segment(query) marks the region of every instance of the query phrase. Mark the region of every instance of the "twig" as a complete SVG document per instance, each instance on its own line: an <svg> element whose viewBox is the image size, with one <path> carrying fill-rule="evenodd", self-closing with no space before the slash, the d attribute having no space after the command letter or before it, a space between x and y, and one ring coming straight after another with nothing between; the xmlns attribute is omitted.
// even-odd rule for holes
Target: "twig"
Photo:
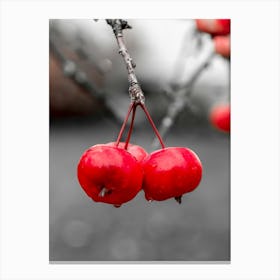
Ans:
<svg viewBox="0 0 280 280"><path fill-rule="evenodd" d="M128 52L127 48L123 39L123 30L126 29L131 29L131 25L128 25L127 21L120 19L106 19L107 22L112 28L118 44L119 48L119 52L122 56L126 65L128 73L128 75L129 89L128 89L132 104L133 103L143 104L145 103L145 99L144 94L140 86L134 71L134 69L136 66Z"/></svg>
<svg viewBox="0 0 280 280"><path fill-rule="evenodd" d="M197 36L197 31L196 29L192 29L186 31L184 36L183 36L181 45L176 59L174 64L175 68L171 77L170 84L170 89L176 91L178 87L181 83L182 76L186 65L186 61L195 47L197 47L196 48L200 46L200 41Z"/></svg>
<svg viewBox="0 0 280 280"><path fill-rule="evenodd" d="M124 128L126 122L131 111L132 106L134 107L131 125L127 140L125 146L127 147L130 137L133 125L135 114L136 107L139 105L141 107L145 114L157 137L160 143L162 148L166 148L160 134L157 129L145 105L145 99L144 94L138 82L134 69L136 65L133 61L128 51L123 39L123 29L129 29L131 28L125 20L119 19L106 19L107 23L111 26L116 37L119 48L119 52L122 56L126 65L128 73L129 90L129 94L131 99L131 104L132 104L129 108L127 116L120 133L118 138L118 142L119 141Z"/></svg>
<svg viewBox="0 0 280 280"><path fill-rule="evenodd" d="M215 53L213 43L209 36L205 36L204 34L203 37L199 39L202 40L202 44L201 50L198 57L195 57L195 64L192 65L192 70L189 74L184 81L183 80L179 86L178 85L178 90L191 87L196 80L204 69L206 68L212 59ZM202 36L201 34L198 34L198 36Z"/></svg>
<svg viewBox="0 0 280 280"><path fill-rule="evenodd" d="M200 75L203 70L207 67L215 53L214 50L213 44L208 36L204 36L197 34L199 36L197 39L202 41L202 47L201 45L199 56L194 59L195 63L192 67L191 72L188 73L185 80L181 81L182 82L177 81L169 88L173 88L173 91L168 93L168 95L173 97L173 100L168 107L166 115L162 120L160 126L159 131L163 139L167 133L174 123L175 120L182 110L187 106L192 109L192 106L189 101L193 86L197 79ZM156 149L160 144L157 138L154 138L152 145Z"/></svg>

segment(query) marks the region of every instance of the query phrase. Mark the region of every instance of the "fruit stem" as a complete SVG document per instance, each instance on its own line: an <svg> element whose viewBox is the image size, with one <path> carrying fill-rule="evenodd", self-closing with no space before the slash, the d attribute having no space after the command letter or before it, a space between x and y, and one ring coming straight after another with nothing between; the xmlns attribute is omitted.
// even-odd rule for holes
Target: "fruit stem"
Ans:
<svg viewBox="0 0 280 280"><path fill-rule="evenodd" d="M161 136L156 127L147 109L145 105L141 103L139 103L139 104L145 113L147 118L153 129L161 145L162 149L166 148L165 147L164 143Z"/></svg>
<svg viewBox="0 0 280 280"><path fill-rule="evenodd" d="M119 133L118 137L116 141L116 146L118 146L121 138L123 134L125 127L131 112L135 105L134 103L131 103L128 109L128 111L123 123Z"/></svg>
<svg viewBox="0 0 280 280"><path fill-rule="evenodd" d="M124 149L127 150L129 142L130 142L130 139L132 132L134 124L135 115L137 106L139 104L135 104L135 102L133 108L132 112L132 116L129 130L125 145Z"/></svg>

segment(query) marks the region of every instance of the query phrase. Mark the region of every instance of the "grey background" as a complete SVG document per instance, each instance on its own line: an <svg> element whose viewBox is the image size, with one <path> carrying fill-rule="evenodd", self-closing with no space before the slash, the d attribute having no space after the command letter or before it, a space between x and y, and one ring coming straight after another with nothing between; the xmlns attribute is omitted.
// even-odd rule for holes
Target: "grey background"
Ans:
<svg viewBox="0 0 280 280"><path fill-rule="evenodd" d="M93 202L84 192L79 185L76 175L76 167L80 156L86 148L96 143L110 142L116 135L117 127L108 121L101 120L87 123L61 123L52 125L50 129L50 261L57 261L172 261L225 261L230 260L230 224L229 147L229 137L211 130L194 132L190 134L188 130L173 131L167 142L169 146L186 146L194 150L199 156L203 164L203 178L199 187L193 192L184 196L181 205L177 204L173 199L161 202L148 203L145 199L142 190L135 199L117 209L112 206ZM148 149L151 136L151 128L137 128L133 140Z"/></svg>

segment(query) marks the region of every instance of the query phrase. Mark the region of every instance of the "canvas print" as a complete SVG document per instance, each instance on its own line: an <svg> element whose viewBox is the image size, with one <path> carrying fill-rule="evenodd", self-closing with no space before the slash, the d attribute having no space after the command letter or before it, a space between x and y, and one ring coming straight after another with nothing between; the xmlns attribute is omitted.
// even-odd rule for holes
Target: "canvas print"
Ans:
<svg viewBox="0 0 280 280"><path fill-rule="evenodd" d="M50 115L49 150L49 263L148 262L222 262L229 263L230 259L230 19L49 19L49 109Z"/></svg>

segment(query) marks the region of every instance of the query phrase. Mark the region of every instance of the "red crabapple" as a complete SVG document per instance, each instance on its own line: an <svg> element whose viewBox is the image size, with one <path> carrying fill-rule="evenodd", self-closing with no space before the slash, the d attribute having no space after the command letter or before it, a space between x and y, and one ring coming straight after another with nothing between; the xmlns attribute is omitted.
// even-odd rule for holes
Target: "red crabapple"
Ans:
<svg viewBox="0 0 280 280"><path fill-rule="evenodd" d="M148 156L144 161L143 164L144 173L143 188L147 200L155 200L160 201L174 197L178 199L184 194L192 191L199 185L202 175L202 165L197 155L190 149L182 147L170 147L155 151Z"/></svg>
<svg viewBox="0 0 280 280"><path fill-rule="evenodd" d="M198 30L208 33L212 35L226 35L230 33L230 19L196 19L196 25Z"/></svg>
<svg viewBox="0 0 280 280"><path fill-rule="evenodd" d="M77 169L79 183L90 198L97 202L102 202L112 204L118 206L133 199L142 188L143 172L141 164L127 151L125 149L107 145L96 145L85 151L80 160L78 166L78 171Z"/></svg>
<svg viewBox="0 0 280 280"><path fill-rule="evenodd" d="M216 53L217 53L225 57L230 57L230 37L228 36L216 36L212 39L214 40L214 44Z"/></svg>
<svg viewBox="0 0 280 280"><path fill-rule="evenodd" d="M230 131L230 105L228 104L221 104L213 107L211 110L209 118L210 118L210 121L213 126L221 131L228 132Z"/></svg>

